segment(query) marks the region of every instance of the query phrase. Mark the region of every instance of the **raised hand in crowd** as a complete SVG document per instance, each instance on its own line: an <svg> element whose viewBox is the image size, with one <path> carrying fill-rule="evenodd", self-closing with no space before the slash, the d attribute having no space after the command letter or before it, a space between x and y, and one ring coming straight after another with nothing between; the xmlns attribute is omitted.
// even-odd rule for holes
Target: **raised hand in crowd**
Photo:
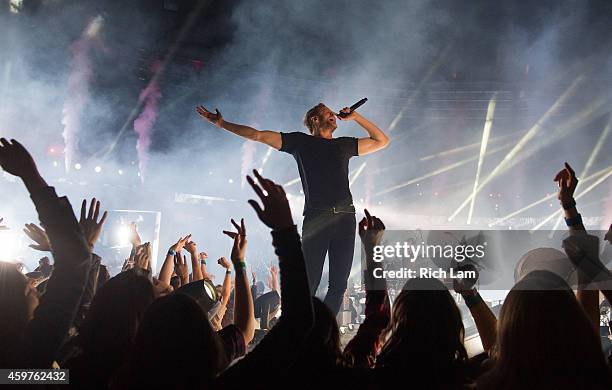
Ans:
<svg viewBox="0 0 612 390"><path fill-rule="evenodd" d="M13 175L21 178L30 193L39 189L47 186L47 184L41 176L31 155L19 142L13 139L10 142L4 138L0 138L0 164L5 171Z"/></svg>
<svg viewBox="0 0 612 390"><path fill-rule="evenodd" d="M187 236L179 238L178 241L169 248L159 273L158 279L166 284L170 284L170 282L174 268L175 258L175 253L180 253L186 244L191 238L191 234L187 235Z"/></svg>
<svg viewBox="0 0 612 390"><path fill-rule="evenodd" d="M150 269L151 251L151 245L149 241L137 247L134 255L133 260L134 267L147 271Z"/></svg>
<svg viewBox="0 0 612 390"><path fill-rule="evenodd" d="M232 289L231 272L231 263L224 257L222 257L217 260L218 264L225 269L225 275L222 286L221 291L221 303L225 305L229 302L230 297Z"/></svg>
<svg viewBox="0 0 612 390"><path fill-rule="evenodd" d="M142 241L140 235L139 235L136 222L131 222L129 225L129 241L132 245L133 247L137 247L142 244Z"/></svg>
<svg viewBox="0 0 612 390"><path fill-rule="evenodd" d="M4 220L4 218L0 218L0 231L10 230L11 229L7 226L6 225L2 225L2 223Z"/></svg>
<svg viewBox="0 0 612 390"><path fill-rule="evenodd" d="M224 257L222 257L217 260L217 264L218 264L224 268L224 269L229 270L231 269L231 265L229 261Z"/></svg>
<svg viewBox="0 0 612 390"><path fill-rule="evenodd" d="M237 232L227 231L225 230L222 232L234 240L234 242L231 253L230 258L234 264L245 261L247 241L246 236L246 228L244 223L244 219L241 219L241 223L239 226L232 218L231 221L232 225L236 228Z"/></svg>
<svg viewBox="0 0 612 390"><path fill-rule="evenodd" d="M578 180L572 167L566 162L564 168L556 174L553 180L557 182L559 188L558 193L558 198L564 211L566 222L570 231L585 230L581 217L576 208L576 202L574 198L574 193L578 184Z"/></svg>
<svg viewBox="0 0 612 390"><path fill-rule="evenodd" d="M371 216L368 210L364 209L365 216L359 223L359 235L363 245L367 248L372 248L380 243L382 239L384 233L385 227L384 223L378 218L374 216Z"/></svg>
<svg viewBox="0 0 612 390"><path fill-rule="evenodd" d="M50 244L49 239L45 231L40 227L33 223L25 224L23 231L35 244L30 244L29 247L39 251L46 251L50 252L52 249Z"/></svg>
<svg viewBox="0 0 612 390"><path fill-rule="evenodd" d="M251 199L248 202L253 208L262 222L274 230L280 230L294 226L294 224L286 194L282 186L277 184L272 181L261 176L257 170L253 170L253 174L258 179L259 185L248 175L246 179L260 199L264 207L261 207L255 200Z"/></svg>
<svg viewBox="0 0 612 390"><path fill-rule="evenodd" d="M90 203L89 211L87 211L87 202L84 198L82 202L80 218L79 223L83 231L85 237L91 250L93 250L95 244L101 235L102 229L108 215L107 211L104 212L99 220L100 208L100 202L93 198Z"/></svg>
<svg viewBox="0 0 612 390"><path fill-rule="evenodd" d="M233 239L233 243L230 258L235 270L234 307L234 324L240 329L247 344L254 338L255 324L253 301L250 291L248 277L246 271L246 256L247 242L246 227L243 218L238 225L232 218L231 220L232 224L236 230L236 232L224 230L223 233Z"/></svg>
<svg viewBox="0 0 612 390"><path fill-rule="evenodd" d="M558 198L562 203L567 204L571 204L574 200L574 193L576 188L578 184L578 180L572 167L566 162L564 168L556 174L553 180L557 182L559 187Z"/></svg>
<svg viewBox="0 0 612 390"><path fill-rule="evenodd" d="M182 253L178 252L174 255L174 268L175 272L179 277L182 285L189 284L189 268L187 263L186 256L181 254Z"/></svg>
<svg viewBox="0 0 612 390"><path fill-rule="evenodd" d="M189 240L184 247L185 249L190 255L192 266L191 281L198 281L204 279L204 272L202 271L202 267L206 268L205 267L205 263L201 265L200 255L198 252L196 243L192 240Z"/></svg>
<svg viewBox="0 0 612 390"><path fill-rule="evenodd" d="M267 285L270 290L275 291L279 291L278 269L275 265L271 264L269 268L269 272L270 274L267 280Z"/></svg>

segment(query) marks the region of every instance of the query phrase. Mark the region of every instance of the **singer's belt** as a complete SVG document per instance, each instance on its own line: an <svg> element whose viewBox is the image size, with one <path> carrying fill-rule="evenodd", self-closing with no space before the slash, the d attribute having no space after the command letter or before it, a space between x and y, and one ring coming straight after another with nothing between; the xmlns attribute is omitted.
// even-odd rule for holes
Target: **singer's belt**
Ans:
<svg viewBox="0 0 612 390"><path fill-rule="evenodd" d="M335 214L346 213L351 214L355 214L356 212L355 208L352 204L348 206L344 206L322 207L315 207L309 206L305 209L304 213L311 212L326 212Z"/></svg>

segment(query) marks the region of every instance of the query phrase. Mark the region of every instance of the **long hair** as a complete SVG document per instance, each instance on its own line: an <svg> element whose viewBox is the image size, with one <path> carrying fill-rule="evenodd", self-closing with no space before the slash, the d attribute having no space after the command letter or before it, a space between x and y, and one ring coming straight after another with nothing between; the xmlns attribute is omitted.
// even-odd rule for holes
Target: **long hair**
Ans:
<svg viewBox="0 0 612 390"><path fill-rule="evenodd" d="M387 331L389 337L377 359L376 366L385 368L395 372L414 373L425 380L454 383L463 379L462 371L467 358L467 353L463 344L464 328L460 311L447 288L438 279L412 279L407 282L394 302L391 322Z"/></svg>
<svg viewBox="0 0 612 390"><path fill-rule="evenodd" d="M533 271L514 286L505 299L498 322L497 343L494 350L495 363L489 372L485 373L478 381L478 387L485 389L505 389L526 388L561 389L612 388L610 369L607 367L598 336L571 289L563 279L553 273L546 271Z"/></svg>
<svg viewBox="0 0 612 390"><path fill-rule="evenodd" d="M117 388L155 388L163 386L170 388L200 388L211 381L225 365L220 338L213 330L206 314L194 299L184 294L172 294L156 300L145 313L136 336L127 369L119 376Z"/></svg>
<svg viewBox="0 0 612 390"><path fill-rule="evenodd" d="M21 341L24 330L28 321L28 311L25 293L26 287L26 278L17 268L15 264L4 262L0 262L0 311L2 318L0 322L0 367L10 367L16 352L15 348L18 348Z"/></svg>

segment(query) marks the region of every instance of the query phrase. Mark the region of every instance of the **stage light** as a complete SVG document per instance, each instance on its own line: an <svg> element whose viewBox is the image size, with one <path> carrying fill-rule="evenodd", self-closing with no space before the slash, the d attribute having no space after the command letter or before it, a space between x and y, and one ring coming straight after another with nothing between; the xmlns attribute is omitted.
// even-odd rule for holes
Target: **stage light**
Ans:
<svg viewBox="0 0 612 390"><path fill-rule="evenodd" d="M119 169L118 172L119 175L123 175L123 170Z"/></svg>
<svg viewBox="0 0 612 390"><path fill-rule="evenodd" d="M94 169L94 170L96 173L100 173L102 170L101 166L96 166Z"/></svg>
<svg viewBox="0 0 612 390"><path fill-rule="evenodd" d="M13 260L14 258L17 247L16 243L18 242L16 235L10 231L2 231L0 234L0 260L6 261L9 260Z"/></svg>
<svg viewBox="0 0 612 390"><path fill-rule="evenodd" d="M550 194L546 194L546 196L532 203L505 216L500 218L493 222L488 225L490 227L500 224L509 219L540 204L545 202L552 198L554 198L558 195L555 193ZM607 170L612 168L612 166L601 170L587 177L582 179L582 182L587 182L605 173ZM517 198L519 197L517 194Z"/></svg>
<svg viewBox="0 0 612 390"><path fill-rule="evenodd" d="M53 161L53 163L52 163L54 167L58 167L59 163L57 161Z"/></svg>
<svg viewBox="0 0 612 390"><path fill-rule="evenodd" d="M497 92L495 92L488 105L483 132L480 151L478 160L476 173L467 220L467 225L471 224L473 213L476 195L478 188L479 180L486 151L493 122L496 103L496 98Z"/></svg>
<svg viewBox="0 0 612 390"><path fill-rule="evenodd" d="M125 246L129 244L130 236L130 227L127 225L120 225L118 229L117 230L116 237L117 235L117 240L120 246Z"/></svg>
<svg viewBox="0 0 612 390"><path fill-rule="evenodd" d="M10 0L9 3L9 9L11 13L18 14L21 10L23 6L23 0Z"/></svg>
<svg viewBox="0 0 612 390"><path fill-rule="evenodd" d="M80 170L82 167L80 163L76 163L74 166L75 171L76 170Z"/></svg>
<svg viewBox="0 0 612 390"><path fill-rule="evenodd" d="M99 32L102 27L104 20L102 16L98 15L90 22L85 33L88 37L93 37L97 36Z"/></svg>
<svg viewBox="0 0 612 390"><path fill-rule="evenodd" d="M230 184L234 183L234 180L230 178L229 180L228 178L228 183Z"/></svg>
<svg viewBox="0 0 612 390"><path fill-rule="evenodd" d="M456 216L466 207L477 194L481 190L492 180L506 169L511 161L514 160L517 155L535 136L542 129L544 124L566 101L569 97L573 95L578 86L586 79L581 75L575 79L573 83L565 90L553 104L520 139L516 144L497 166L489 174L475 190L461 204L449 217L448 222L453 221Z"/></svg>

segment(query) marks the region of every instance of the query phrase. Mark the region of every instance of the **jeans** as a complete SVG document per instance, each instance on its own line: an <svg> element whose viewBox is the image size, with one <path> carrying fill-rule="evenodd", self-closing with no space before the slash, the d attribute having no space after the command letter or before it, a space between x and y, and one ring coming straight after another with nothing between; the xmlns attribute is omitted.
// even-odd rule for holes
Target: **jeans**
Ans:
<svg viewBox="0 0 612 390"><path fill-rule="evenodd" d="M315 294L321 280L326 254L329 253L329 281L328 290L324 302L336 316L339 311L346 288L352 265L354 250L356 221L355 214L346 212L338 213L314 210L305 212L303 226L303 249L310 286L311 294Z"/></svg>

